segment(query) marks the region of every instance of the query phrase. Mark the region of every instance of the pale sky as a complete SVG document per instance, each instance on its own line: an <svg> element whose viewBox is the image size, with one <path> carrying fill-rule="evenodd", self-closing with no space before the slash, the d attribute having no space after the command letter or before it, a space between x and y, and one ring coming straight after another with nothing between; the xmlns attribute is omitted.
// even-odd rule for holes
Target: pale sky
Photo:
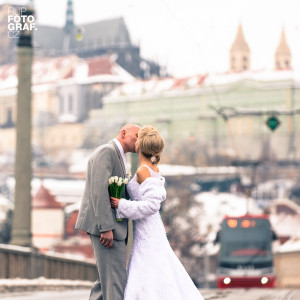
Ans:
<svg viewBox="0 0 300 300"><path fill-rule="evenodd" d="M268 69L274 69L274 55L279 42L282 28L284 25L288 43L292 53L292 65L295 70L300 70L300 0L150 0L73 0L74 5L75 23L80 24L116 17L123 16L128 27L132 42L140 44L142 56L154 60L167 67L168 71L176 76L184 76L207 73L226 72L229 67L229 51L236 34L238 25L241 21L246 39L251 51L251 69L255 70ZM67 0L34 0L36 11L37 23L59 26L64 26Z"/></svg>

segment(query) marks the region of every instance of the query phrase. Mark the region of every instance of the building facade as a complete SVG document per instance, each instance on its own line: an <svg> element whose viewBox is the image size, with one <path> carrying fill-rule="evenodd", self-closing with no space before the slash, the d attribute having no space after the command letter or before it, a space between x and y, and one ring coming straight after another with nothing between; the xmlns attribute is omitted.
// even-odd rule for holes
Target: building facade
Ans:
<svg viewBox="0 0 300 300"><path fill-rule="evenodd" d="M33 72L32 85L32 108L33 130L33 144L47 151L54 152L60 149L73 149L81 146L84 139L84 121L88 119L89 113L92 109L101 109L103 96L110 92L124 82L135 80L132 76L116 63L114 56L105 56L95 57L88 59L81 59L74 55L70 56L35 60L32 67ZM14 151L15 145L16 104L17 90L17 66L13 64L9 65L0 66L0 132L3 139L0 143L0 152Z"/></svg>
<svg viewBox="0 0 300 300"><path fill-rule="evenodd" d="M300 114L291 115L279 114L285 112L290 112L299 107L300 99L300 83L292 71L276 71L259 73L247 71L241 74L234 73L202 78L196 77L187 79L179 84L175 79L154 79L150 81L124 85L119 87L108 97L104 98L103 110L93 111L94 118L114 119L123 118L125 122L131 122L143 124L152 124L160 130L168 143L175 143L181 141L187 141L192 137L198 140L212 152L229 153L236 157L251 158L260 158L266 151L274 157L283 158L299 155L300 139L299 133L300 123ZM281 124L273 133L266 125L267 118L272 114L277 114Z"/></svg>
<svg viewBox="0 0 300 300"><path fill-rule="evenodd" d="M91 114L97 118L111 119L124 118L123 122L136 122L142 124L152 124L159 128L169 145L180 142L198 141L197 146L206 152L223 154L243 158L260 159L264 158L293 159L300 158L299 148L300 144L299 130L300 126L300 87L299 72L291 68L291 54L283 28L274 59L274 70L251 71L251 52L245 38L240 24L229 54L230 64L230 69L228 73L205 76L194 76L182 79L170 78L159 78L146 81L138 81L120 86L104 99L103 109L95 111ZM267 120L274 116L278 119L280 124L276 130L271 131L266 124ZM120 117L119 111L123 112Z"/></svg>

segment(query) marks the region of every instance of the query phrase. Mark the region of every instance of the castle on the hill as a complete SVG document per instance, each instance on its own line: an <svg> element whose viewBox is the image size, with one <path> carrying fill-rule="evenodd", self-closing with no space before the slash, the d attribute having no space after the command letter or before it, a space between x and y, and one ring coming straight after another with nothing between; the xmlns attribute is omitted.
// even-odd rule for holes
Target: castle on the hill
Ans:
<svg viewBox="0 0 300 300"><path fill-rule="evenodd" d="M34 31L33 38L33 42L35 50L35 57L40 58L47 58L73 55L74 54L81 58L89 58L102 55L109 55L113 54L117 57L115 62L123 68L134 77L145 79L154 75L160 77L166 75L166 70L157 63L140 56L140 47L135 45L131 42L130 35L126 25L122 17L79 25L75 24L74 19L73 0L68 0L67 5L65 26L61 27L38 25L38 30ZM16 14L22 6L14 4L7 3L0 5L0 37L1 41L0 52L0 65L16 63L16 38L8 38L8 11L14 11Z"/></svg>

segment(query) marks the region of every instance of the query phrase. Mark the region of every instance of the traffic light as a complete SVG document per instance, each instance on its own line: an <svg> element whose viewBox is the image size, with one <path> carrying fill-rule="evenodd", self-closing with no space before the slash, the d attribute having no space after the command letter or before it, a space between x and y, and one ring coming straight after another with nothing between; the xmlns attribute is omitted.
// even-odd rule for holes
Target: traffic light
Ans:
<svg viewBox="0 0 300 300"><path fill-rule="evenodd" d="M270 129L273 131L280 125L280 120L275 116L277 115L273 115L271 116L266 120L266 124L269 128Z"/></svg>
<svg viewBox="0 0 300 300"><path fill-rule="evenodd" d="M83 37L83 31L84 31L82 27L77 27L76 30L76 37L77 41L81 41Z"/></svg>

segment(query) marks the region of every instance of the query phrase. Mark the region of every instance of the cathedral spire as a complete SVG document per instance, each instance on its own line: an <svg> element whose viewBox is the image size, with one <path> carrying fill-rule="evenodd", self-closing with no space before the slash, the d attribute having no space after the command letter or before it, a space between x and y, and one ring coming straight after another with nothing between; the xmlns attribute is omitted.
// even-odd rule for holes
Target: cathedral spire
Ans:
<svg viewBox="0 0 300 300"><path fill-rule="evenodd" d="M71 33L74 27L74 17L73 6L73 2L72 0L68 0L67 5L66 18L65 29L66 33Z"/></svg>
<svg viewBox="0 0 300 300"><path fill-rule="evenodd" d="M284 28L282 28L282 31L280 41L275 54L275 69L281 70L284 69L290 69L291 67L291 52L286 40L286 37Z"/></svg>
<svg viewBox="0 0 300 300"><path fill-rule="evenodd" d="M244 37L242 26L240 23L238 29L234 43L232 45L230 52L230 71L233 72L239 72L250 69L250 50L248 45Z"/></svg>
<svg viewBox="0 0 300 300"><path fill-rule="evenodd" d="M71 37L74 32L74 17L73 6L73 2L72 0L68 0L67 4L66 17L66 21L64 29L65 34L64 32L63 47L63 51L67 54L70 49Z"/></svg>

